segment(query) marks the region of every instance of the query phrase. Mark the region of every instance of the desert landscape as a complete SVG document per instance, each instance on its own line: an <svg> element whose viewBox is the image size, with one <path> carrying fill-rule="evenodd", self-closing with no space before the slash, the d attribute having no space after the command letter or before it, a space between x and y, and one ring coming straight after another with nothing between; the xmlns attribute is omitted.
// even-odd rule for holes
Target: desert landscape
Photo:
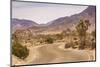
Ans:
<svg viewBox="0 0 100 67"><path fill-rule="evenodd" d="M22 65L39 64L57 63L68 62L73 62L90 61L95 61L96 59L96 39L96 31L95 26L96 22L95 19L96 21L95 15L96 17L96 7L94 6L86 6L88 7L79 13L69 16L68 17L66 13L66 16L60 17L56 19L52 19L52 21L50 21L44 24L39 24L39 23L32 20L25 19L21 19L13 17L12 18L11 22L12 30L12 65ZM26 11L25 13L27 13Z"/></svg>

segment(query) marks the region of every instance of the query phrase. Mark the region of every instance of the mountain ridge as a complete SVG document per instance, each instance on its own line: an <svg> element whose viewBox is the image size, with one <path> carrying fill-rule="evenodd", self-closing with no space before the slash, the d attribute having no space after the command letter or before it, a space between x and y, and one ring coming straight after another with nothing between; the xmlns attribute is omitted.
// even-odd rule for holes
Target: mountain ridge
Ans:
<svg viewBox="0 0 100 67"><path fill-rule="evenodd" d="M91 25L90 29L91 27L95 28L95 22L96 18L95 20L96 13L95 15L96 11L96 7L94 6L88 6L88 8L87 8L80 13L69 16L61 17L51 21L46 24L39 24L33 21L25 19L20 19L12 18L12 28L16 26L17 24L20 29L21 27L20 26L21 24L22 28L28 28L32 30L33 28L33 30L37 30L40 31L38 30L47 31L51 31L60 30L64 30L71 27L73 28L80 20L81 19L88 19L90 21Z"/></svg>

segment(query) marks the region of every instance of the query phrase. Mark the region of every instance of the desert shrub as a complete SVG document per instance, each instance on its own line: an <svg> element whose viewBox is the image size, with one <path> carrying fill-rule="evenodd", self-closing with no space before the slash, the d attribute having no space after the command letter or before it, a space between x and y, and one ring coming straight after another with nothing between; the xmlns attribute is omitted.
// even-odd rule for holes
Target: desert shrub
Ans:
<svg viewBox="0 0 100 67"><path fill-rule="evenodd" d="M94 39L92 39L91 49L95 49L96 47L96 41L95 43Z"/></svg>
<svg viewBox="0 0 100 67"><path fill-rule="evenodd" d="M63 34L57 34L55 35L57 40L58 38L59 40L63 39Z"/></svg>
<svg viewBox="0 0 100 67"><path fill-rule="evenodd" d="M70 46L74 49L78 48L77 47L77 42L72 42L74 43Z"/></svg>
<svg viewBox="0 0 100 67"><path fill-rule="evenodd" d="M13 43L12 48L12 54L13 54L21 59L25 59L29 54L29 51L26 46L23 46L19 43Z"/></svg>
<svg viewBox="0 0 100 67"><path fill-rule="evenodd" d="M91 49L95 49L96 48L96 44L97 43L93 42L91 48Z"/></svg>
<svg viewBox="0 0 100 67"><path fill-rule="evenodd" d="M96 43L94 38L86 40L85 48L88 49L95 49L96 47Z"/></svg>
<svg viewBox="0 0 100 67"><path fill-rule="evenodd" d="M95 49L96 47L96 31L95 29L92 33L91 31L91 34L93 38L91 41L92 43L91 49Z"/></svg>
<svg viewBox="0 0 100 67"><path fill-rule="evenodd" d="M91 32L91 34L95 39L96 37L96 30L95 30Z"/></svg>
<svg viewBox="0 0 100 67"><path fill-rule="evenodd" d="M50 44L54 42L54 39L50 37L48 37L45 41L46 43L50 43Z"/></svg>
<svg viewBox="0 0 100 67"><path fill-rule="evenodd" d="M65 48L70 48L72 46L70 44L66 43L65 46Z"/></svg>
<svg viewBox="0 0 100 67"><path fill-rule="evenodd" d="M80 50L84 49L84 46L80 45L79 48Z"/></svg>
<svg viewBox="0 0 100 67"><path fill-rule="evenodd" d="M84 49L90 49L91 48L91 44L90 40L86 40L84 47Z"/></svg>
<svg viewBox="0 0 100 67"><path fill-rule="evenodd" d="M71 47L74 49L75 49L78 47L76 46Z"/></svg>
<svg viewBox="0 0 100 67"><path fill-rule="evenodd" d="M76 36L75 38L74 36L73 40L77 40Z"/></svg>

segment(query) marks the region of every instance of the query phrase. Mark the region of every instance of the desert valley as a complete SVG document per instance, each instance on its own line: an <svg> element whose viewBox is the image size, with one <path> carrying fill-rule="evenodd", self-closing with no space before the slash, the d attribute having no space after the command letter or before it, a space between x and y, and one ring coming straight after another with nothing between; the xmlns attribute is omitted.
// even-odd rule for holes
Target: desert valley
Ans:
<svg viewBox="0 0 100 67"><path fill-rule="evenodd" d="M21 65L38 64L42 64L55 63L72 62L89 61L95 61L96 59L95 55L96 43L96 28L95 30L96 22L96 17L95 19L96 13L96 7L94 6L88 6L88 8L84 10L80 13L69 16L60 17L49 22L45 24L38 24L37 22L30 20L26 19L12 18L11 26L12 26L12 61L12 65Z"/></svg>

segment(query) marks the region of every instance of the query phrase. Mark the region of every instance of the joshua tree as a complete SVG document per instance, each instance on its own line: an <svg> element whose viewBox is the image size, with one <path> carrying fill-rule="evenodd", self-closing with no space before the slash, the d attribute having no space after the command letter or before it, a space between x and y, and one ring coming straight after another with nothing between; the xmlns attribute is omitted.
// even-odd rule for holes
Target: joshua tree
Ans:
<svg viewBox="0 0 100 67"><path fill-rule="evenodd" d="M87 31L89 26L90 26L89 20L84 20L86 21L81 20L80 21L76 27L76 29L78 33L80 41L80 44L79 49L84 49L85 44L86 40L85 41L86 37L86 31Z"/></svg>

